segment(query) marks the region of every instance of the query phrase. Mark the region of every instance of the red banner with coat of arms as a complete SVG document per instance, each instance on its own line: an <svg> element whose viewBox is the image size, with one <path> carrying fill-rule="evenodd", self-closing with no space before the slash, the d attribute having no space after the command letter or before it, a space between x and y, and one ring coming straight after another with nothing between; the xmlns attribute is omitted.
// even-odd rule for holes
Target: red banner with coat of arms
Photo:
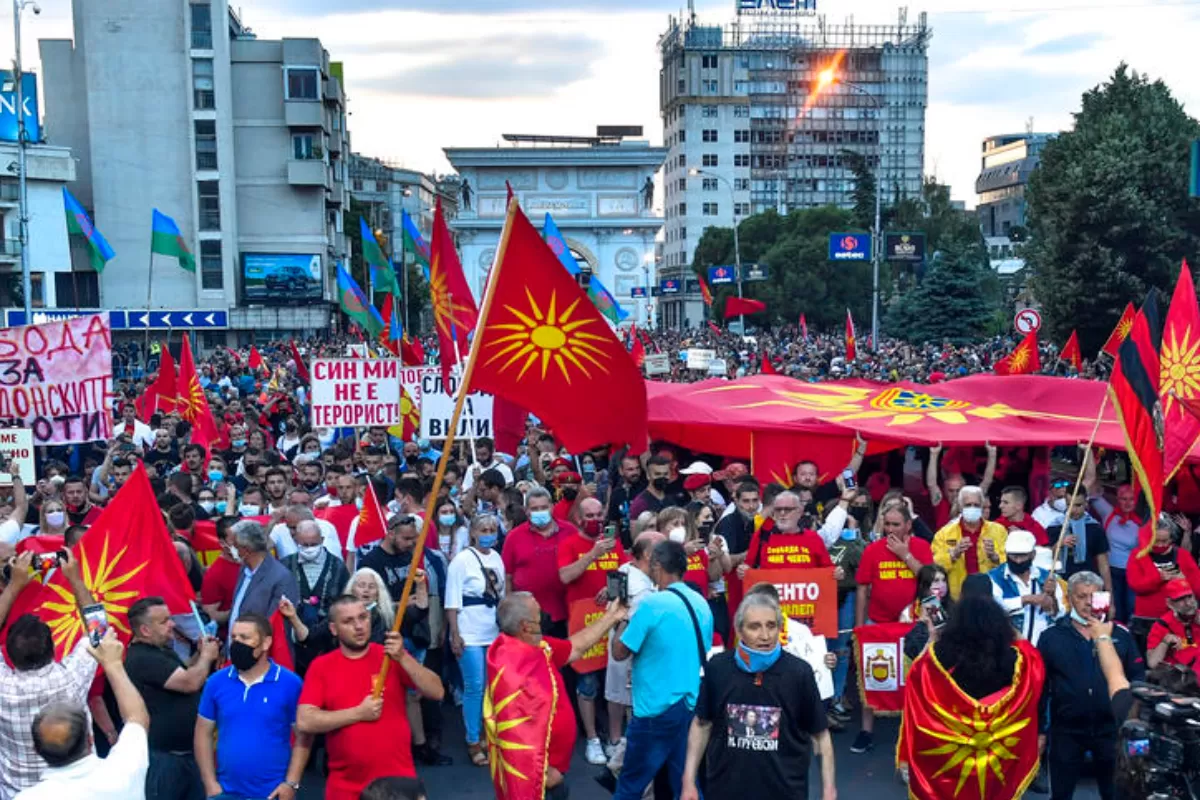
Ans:
<svg viewBox="0 0 1200 800"><path fill-rule="evenodd" d="M913 628L912 622L860 626L854 629L855 656L861 700L878 714L887 716L899 714L903 708L908 664L905 663L904 640Z"/></svg>

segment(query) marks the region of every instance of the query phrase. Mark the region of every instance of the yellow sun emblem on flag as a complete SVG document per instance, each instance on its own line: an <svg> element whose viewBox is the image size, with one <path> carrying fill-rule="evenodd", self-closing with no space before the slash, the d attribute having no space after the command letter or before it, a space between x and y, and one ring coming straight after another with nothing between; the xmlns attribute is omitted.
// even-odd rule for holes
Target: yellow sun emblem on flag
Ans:
<svg viewBox="0 0 1200 800"><path fill-rule="evenodd" d="M1174 405L1176 396L1186 399L1194 399L1200 391L1200 337L1194 337L1189 325L1181 332L1173 326L1164 338L1161 355L1160 374L1161 394L1166 398L1164 402L1164 414L1169 413Z"/></svg>
<svg viewBox="0 0 1200 800"><path fill-rule="evenodd" d="M433 259L430 271L430 281L432 302L436 323L439 330L446 338L456 338L463 343L472 326L470 319L472 308L462 302L463 298L455 298L449 289L445 272L440 269L440 255Z"/></svg>
<svg viewBox="0 0 1200 800"><path fill-rule="evenodd" d="M405 440L415 434L420 429L420 409L414 401L409 392L402 387L401 392L400 408L401 424L389 427L389 434Z"/></svg>
<svg viewBox="0 0 1200 800"><path fill-rule="evenodd" d="M498 716L509 705L521 695L519 690L495 702L494 693L506 668L500 668L485 693L483 715L490 756L489 760L493 781L506 791L507 777L510 775L524 781L530 778L514 767L505 755L506 751L519 750L531 750L532 746L505 738L505 733L533 719L529 716L499 721Z"/></svg>
<svg viewBox="0 0 1200 800"><path fill-rule="evenodd" d="M1134 320L1132 316L1127 317L1123 317L1118 323L1116 331L1120 340L1123 341L1129 337Z"/></svg>
<svg viewBox="0 0 1200 800"><path fill-rule="evenodd" d="M585 361L604 373L609 373L608 367L598 359L611 359L613 355L600 345L613 341L611 337L586 331L587 326L599 326L598 318L575 314L583 298L577 298L559 313L556 292L552 292L544 311L526 286L527 312L506 304L504 308L516 322L489 325L489 330L504 334L487 341L487 346L497 349L486 363L491 364L508 357L498 369L503 372L511 367L519 369L516 379L521 380L540 360L540 376L546 380L551 362L555 365L565 381L571 383L571 366L588 378L592 376Z"/></svg>
<svg viewBox="0 0 1200 800"><path fill-rule="evenodd" d="M81 555L81 577L97 603L103 603L110 624L123 634L130 635L126 618L132 601L139 597L140 593L121 588L146 568L149 563L144 561L123 573L116 573L129 546L123 547L110 561L109 556L109 540L107 534L94 573L86 555ZM46 586L57 595L59 600L48 600L41 607L55 615L47 620L56 648L71 649L85 629L74 596L68 588L52 583Z"/></svg>
<svg viewBox="0 0 1200 800"><path fill-rule="evenodd" d="M973 772L978 782L979 797L986 797L990 771L999 781L1005 782L1002 761L1016 761L1019 757L1010 750L1021 742L1017 734L1031 724L1032 720L1028 717L1017 719L1023 711L1028 701L986 720L977 706L970 717L955 715L934 704L933 708L948 728L944 732L918 727L921 732L946 744L919 753L924 756L949 755L948 759L931 777L936 778L956 768L960 770L954 794L956 798Z"/></svg>
<svg viewBox="0 0 1200 800"><path fill-rule="evenodd" d="M1031 357L1029 348L1022 345L1017 347L1010 355L1009 366L1011 372L1016 373L1023 371L1029 366Z"/></svg>
<svg viewBox="0 0 1200 800"><path fill-rule="evenodd" d="M187 386L184 387L184 392L175 399L177 409L183 418L189 422L195 422L204 401L204 395L197 376L193 375Z"/></svg>

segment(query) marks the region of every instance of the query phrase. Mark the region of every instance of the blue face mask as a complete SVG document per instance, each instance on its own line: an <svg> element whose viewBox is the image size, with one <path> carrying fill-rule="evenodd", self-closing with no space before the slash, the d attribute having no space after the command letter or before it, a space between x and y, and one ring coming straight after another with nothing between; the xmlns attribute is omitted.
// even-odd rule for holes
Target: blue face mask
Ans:
<svg viewBox="0 0 1200 800"><path fill-rule="evenodd" d="M216 470L210 470L208 473L208 477L209 481L214 483L219 482L224 479L224 475L222 471Z"/></svg>
<svg viewBox="0 0 1200 800"><path fill-rule="evenodd" d="M541 528L549 525L552 518L551 510L530 511L529 519L533 526Z"/></svg>
<svg viewBox="0 0 1200 800"><path fill-rule="evenodd" d="M481 534L478 538L478 546L483 549L490 549L495 546L498 538L498 534Z"/></svg>
<svg viewBox="0 0 1200 800"><path fill-rule="evenodd" d="M840 538L845 541L853 541L857 539L858 533L856 529L846 528L841 532Z"/></svg>
<svg viewBox="0 0 1200 800"><path fill-rule="evenodd" d="M453 515L439 515L438 520L441 525L448 527L453 525L457 520L457 516Z"/></svg>
<svg viewBox="0 0 1200 800"><path fill-rule="evenodd" d="M236 448L241 448L247 445L247 439L238 439L231 441L232 446Z"/></svg>
<svg viewBox="0 0 1200 800"><path fill-rule="evenodd" d="M781 645L777 639L770 651L759 651L746 648L743 643L739 641L735 655L734 660L739 669L749 674L761 673L771 668L780 658L782 651Z"/></svg>
<svg viewBox="0 0 1200 800"><path fill-rule="evenodd" d="M227 507L227 501L216 501L215 508L218 514L224 515L226 511Z"/></svg>
<svg viewBox="0 0 1200 800"><path fill-rule="evenodd" d="M1070 612L1070 616L1073 621L1082 626L1088 626L1088 620L1081 615L1073 608L1072 608Z"/></svg>

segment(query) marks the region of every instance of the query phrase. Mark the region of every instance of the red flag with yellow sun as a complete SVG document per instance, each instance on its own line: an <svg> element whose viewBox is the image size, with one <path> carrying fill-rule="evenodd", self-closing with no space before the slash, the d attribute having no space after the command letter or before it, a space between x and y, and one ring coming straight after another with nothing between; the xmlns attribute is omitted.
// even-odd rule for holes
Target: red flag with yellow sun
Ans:
<svg viewBox="0 0 1200 800"><path fill-rule="evenodd" d="M1021 797L1039 769L1038 706L1045 678L1045 668L1038 650L1024 640L1015 643L1018 653L1011 686L979 701L969 696L955 684L931 647L913 663L908 675L896 762L909 765L909 795L915 800L1014 800Z"/></svg>
<svg viewBox="0 0 1200 800"><path fill-rule="evenodd" d="M104 605L110 624L124 641L129 640L128 610L135 601L145 596L162 596L172 613L187 613L195 595L168 533L165 522L144 469L139 466L72 551L79 563L81 576L96 602ZM25 613L35 614L50 626L58 658L69 653L84 632L84 625L69 584L61 569L56 569L47 576L37 576L19 595L8 618L12 622Z"/></svg>
<svg viewBox="0 0 1200 800"><path fill-rule="evenodd" d="M401 383L400 390L401 395L400 404L400 410L401 420L400 424L389 427L388 431L390 435L394 436L405 442L409 441L417 435L420 429L421 411L419 403L415 400L410 392Z"/></svg>
<svg viewBox="0 0 1200 800"><path fill-rule="evenodd" d="M1186 261L1184 261L1164 325L1161 344L1159 394L1163 418L1163 480L1168 483L1183 464L1188 454L1200 439L1200 420L1181 407L1180 401L1193 401L1200 397L1200 313L1192 275Z"/></svg>
<svg viewBox="0 0 1200 800"><path fill-rule="evenodd" d="M450 386L452 366L464 360L469 348L468 335L476 329L478 313L444 217L440 197L436 207L432 237L429 279L432 305L439 341L439 354L444 386Z"/></svg>
<svg viewBox="0 0 1200 800"><path fill-rule="evenodd" d="M645 448L647 437L647 405L645 385L639 370L606 321L543 240L515 202L511 203L496 263L488 287L472 353L470 390L488 392L514 403L540 418L568 450L576 453L601 444L630 445L636 454Z"/></svg>
<svg viewBox="0 0 1200 800"><path fill-rule="evenodd" d="M487 673L489 680L485 693L483 715L489 754L489 763L496 796L508 800L542 800L545 792L545 778L553 720L560 704L570 700L560 696L549 646L545 641L533 646L502 633L489 648L487 654Z"/></svg>
<svg viewBox="0 0 1200 800"><path fill-rule="evenodd" d="M194 361L190 343L190 337L185 335L182 341L178 382L178 395L175 408L192 427L191 443L203 445L207 449L220 437L205 394L199 383L199 378Z"/></svg>
<svg viewBox="0 0 1200 800"><path fill-rule="evenodd" d="M1129 302L1110 335L1100 350L1116 359L1121 344L1129 335L1132 328L1135 316L1135 309L1133 303Z"/></svg>
<svg viewBox="0 0 1200 800"><path fill-rule="evenodd" d="M1011 353L996 362L994 369L995 375L1013 375L1030 374L1039 371L1041 367L1037 341L1037 334L1034 330L1026 336Z"/></svg>

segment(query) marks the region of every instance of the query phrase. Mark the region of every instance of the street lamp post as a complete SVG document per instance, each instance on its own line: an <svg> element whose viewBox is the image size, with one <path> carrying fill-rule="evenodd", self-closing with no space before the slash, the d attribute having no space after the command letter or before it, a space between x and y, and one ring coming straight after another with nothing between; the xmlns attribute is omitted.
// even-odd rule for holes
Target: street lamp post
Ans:
<svg viewBox="0 0 1200 800"><path fill-rule="evenodd" d="M733 226L733 235L735 254L735 263L737 294L739 298L743 298L743 280L739 238L736 201L732 182L724 176L697 168L692 168L689 173L694 176L704 176L713 178L724 184L729 189ZM739 323L741 327L741 336L746 337L744 315L739 315Z"/></svg>
<svg viewBox="0 0 1200 800"><path fill-rule="evenodd" d="M25 325L32 324L32 284L28 242L29 238L28 224L29 220L27 182L27 145L24 107L23 74L20 16L25 7L32 7L35 14L40 14L41 8L32 0L13 0L13 15L15 54L13 74L16 90L16 100L19 197L19 240L22 275L23 298Z"/></svg>

